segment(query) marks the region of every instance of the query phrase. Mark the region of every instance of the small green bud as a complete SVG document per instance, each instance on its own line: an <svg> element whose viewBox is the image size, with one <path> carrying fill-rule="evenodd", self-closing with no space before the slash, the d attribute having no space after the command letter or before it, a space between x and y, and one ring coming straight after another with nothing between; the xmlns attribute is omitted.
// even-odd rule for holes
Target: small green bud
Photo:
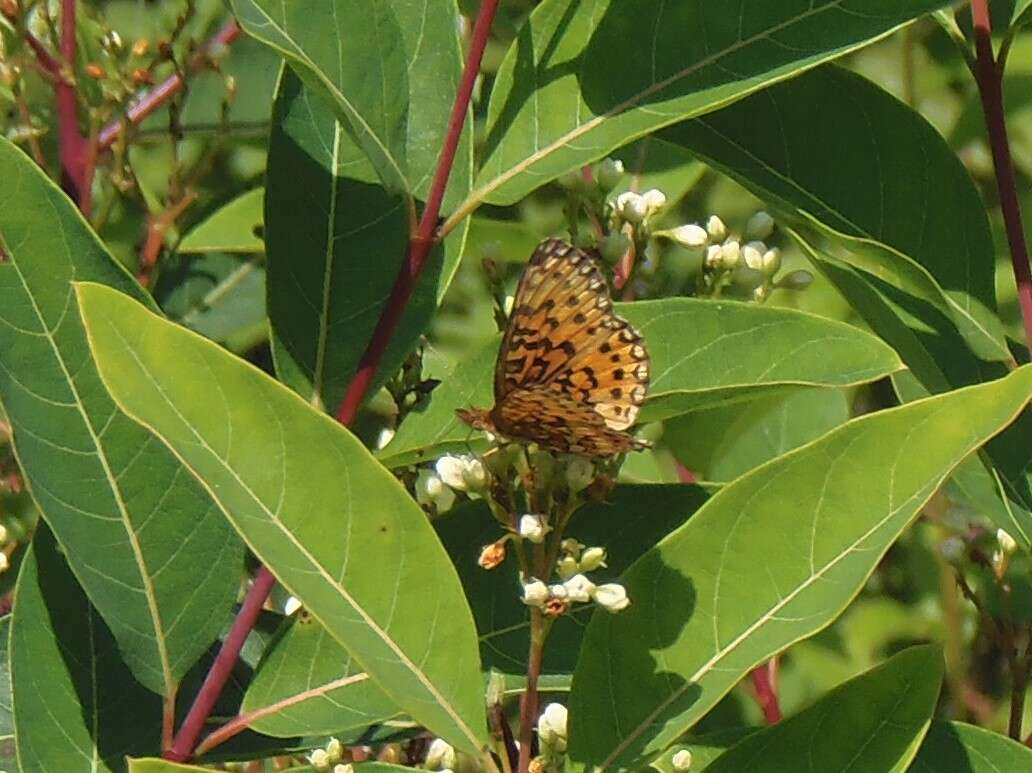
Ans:
<svg viewBox="0 0 1032 773"><path fill-rule="evenodd" d="M607 192L611 190L617 185L624 173L624 166L621 160L606 158L597 166L595 178L599 186L603 191Z"/></svg>
<svg viewBox="0 0 1032 773"><path fill-rule="evenodd" d="M802 290L809 286L813 281L814 277L808 270L797 270L789 273L783 277L777 282L776 286L780 288L792 290Z"/></svg>
<svg viewBox="0 0 1032 773"><path fill-rule="evenodd" d="M770 236L774 228L774 219L766 212L761 210L755 213L748 221L745 228L745 237L756 240L763 240Z"/></svg>
<svg viewBox="0 0 1032 773"><path fill-rule="evenodd" d="M558 185L565 190L573 192L579 192L585 189L585 181L582 172L579 170L572 170L560 176L557 181Z"/></svg>

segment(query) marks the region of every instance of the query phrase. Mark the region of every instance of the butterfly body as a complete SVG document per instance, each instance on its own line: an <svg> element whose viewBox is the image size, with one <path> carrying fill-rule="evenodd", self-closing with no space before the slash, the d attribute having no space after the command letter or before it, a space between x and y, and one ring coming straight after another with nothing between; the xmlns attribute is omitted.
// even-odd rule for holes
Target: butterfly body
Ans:
<svg viewBox="0 0 1032 773"><path fill-rule="evenodd" d="M458 416L475 428L489 431L510 440L535 443L554 451L602 458L648 446L625 431L633 424L648 387L649 359L641 337L628 322L615 315L604 278L591 257L561 240L548 238L537 247L521 279L498 356L494 382L495 404L491 409L459 409Z"/></svg>

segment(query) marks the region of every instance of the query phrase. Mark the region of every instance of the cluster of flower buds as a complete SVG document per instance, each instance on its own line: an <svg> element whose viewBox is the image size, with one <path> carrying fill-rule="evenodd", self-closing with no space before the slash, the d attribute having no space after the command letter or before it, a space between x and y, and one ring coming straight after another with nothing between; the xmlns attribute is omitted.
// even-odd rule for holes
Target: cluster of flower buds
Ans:
<svg viewBox="0 0 1032 773"><path fill-rule="evenodd" d="M349 764L343 764L344 748L341 742L333 737L324 748L313 750L308 756L309 764L317 771L331 771L335 773L353 773L353 767Z"/></svg>
<svg viewBox="0 0 1032 773"><path fill-rule="evenodd" d="M586 547L573 539L564 539L561 546L562 555L557 562L557 572L562 582L550 585L533 577L523 583L523 604L540 608L552 616L557 616L566 612L572 604L593 602L610 612L620 612L631 604L623 586L616 583L597 585L588 578L585 573L605 567L606 551L600 547Z"/></svg>
<svg viewBox="0 0 1032 773"><path fill-rule="evenodd" d="M560 762L567 749L567 733L568 715L567 708L561 704L553 702L547 705L539 717L537 725L537 730L540 752L539 762L543 768L547 769Z"/></svg>
<svg viewBox="0 0 1032 773"><path fill-rule="evenodd" d="M424 469L419 471L415 484L415 493L417 501L424 506L433 506L437 513L447 512L454 505L456 498L455 492L462 492L472 495L480 494L489 484L489 477L482 461L473 455L446 455L437 460L434 470Z"/></svg>

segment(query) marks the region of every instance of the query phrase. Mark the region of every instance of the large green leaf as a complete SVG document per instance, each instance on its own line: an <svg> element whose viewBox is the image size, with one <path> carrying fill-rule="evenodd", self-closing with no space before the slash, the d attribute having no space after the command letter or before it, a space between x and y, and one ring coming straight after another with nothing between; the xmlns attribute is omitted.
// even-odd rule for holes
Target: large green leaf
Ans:
<svg viewBox="0 0 1032 773"><path fill-rule="evenodd" d="M475 753L487 740L474 624L455 572L422 511L393 476L372 458L355 436L282 385L194 333L159 318L128 297L100 285L78 284L80 308L104 383L122 408L163 440L196 475L260 559L320 623L351 652L356 661L405 712L457 746Z"/></svg>
<svg viewBox="0 0 1032 773"><path fill-rule="evenodd" d="M793 773L800 768L801 760L819 760L822 773L868 770L873 771L904 770L914 756L931 720L943 675L942 653L935 646L911 647L896 655L883 664L835 688L809 708L777 725L753 734L737 744L705 769L710 773L735 773L746 770L756 773Z"/></svg>
<svg viewBox="0 0 1032 773"><path fill-rule="evenodd" d="M850 602L895 539L961 460L1007 426L1026 405L1032 392L1032 365L1002 379L861 417L807 445L759 467L720 490L692 518L634 564L622 577L633 604L619 615L596 613L590 622L575 673L571 702L570 750L575 761L598 766L628 766L658 753L690 727L754 666L784 648L829 624Z"/></svg>
<svg viewBox="0 0 1032 773"><path fill-rule="evenodd" d="M651 357L651 385L639 421L657 420L775 390L805 386L843 386L871 381L901 368L897 355L878 339L853 326L795 310L735 302L677 298L615 305L619 314L634 324L644 337ZM409 464L445 451L465 447L472 431L453 414L457 407L492 405L492 372L498 344L491 344L457 366L451 377L435 391L426 410L409 416L380 456L389 467Z"/></svg>
<svg viewBox="0 0 1032 773"><path fill-rule="evenodd" d="M70 770L125 771L125 754L153 754L159 751L162 710L162 700L135 681L122 661L115 640L78 585L58 545L45 525L41 525L21 569L16 591L17 603L11 630L10 653L13 680L15 732L21 770L37 773L63 773Z"/></svg>
<svg viewBox="0 0 1032 773"><path fill-rule="evenodd" d="M11 667L9 655L10 632L12 616L9 614L0 619L0 765L8 766L13 769L16 765L16 753L14 732L13 697L11 681Z"/></svg>
<svg viewBox="0 0 1032 773"><path fill-rule="evenodd" d="M946 3L935 0L892 2L885 0L821 0L747 4L730 14L726 5L698 0L674 3L634 0L582 2L546 0L537 7L505 57L490 97L484 165L464 210L484 201L495 204L512 204L537 187L655 129L716 109L763 87L863 45Z"/></svg>
<svg viewBox="0 0 1032 773"><path fill-rule="evenodd" d="M0 236L10 259L0 264L0 400L13 428L15 450L32 494L68 556L73 572L117 639L124 658L142 682L157 693L173 694L179 679L218 636L236 598L242 561L242 545L206 494L162 444L120 412L105 391L89 353L70 284L75 279L106 283L150 305L149 297L109 255L66 196L20 150L0 138Z"/></svg>
<svg viewBox="0 0 1032 773"><path fill-rule="evenodd" d="M982 728L958 722L933 722L910 769L910 773L1002 773L1011 771L1032 770L1032 749L1007 737Z"/></svg>
<svg viewBox="0 0 1032 773"><path fill-rule="evenodd" d="M212 252L260 253L264 251L264 243L261 234L264 188L256 188L241 194L222 206L186 234L176 247L177 254L190 254Z"/></svg>
<svg viewBox="0 0 1032 773"><path fill-rule="evenodd" d="M351 662L351 657L329 633L306 614L302 614L286 624L282 634L268 648L243 700L240 713L254 717L247 726L252 730L277 737L333 735L355 728L362 728L399 714L398 708L375 685L369 677Z"/></svg>
<svg viewBox="0 0 1032 773"><path fill-rule="evenodd" d="M303 86L299 79L286 69L277 94L270 142L265 205L265 233L268 267L268 305L277 373L282 380L317 405L334 408L347 388L379 319L397 276L407 259L409 223L403 197L390 193L356 173L368 164L351 141L321 94ZM394 373L426 326L457 266L466 228L460 228L431 253L378 370L378 382Z"/></svg>
<svg viewBox="0 0 1032 773"><path fill-rule="evenodd" d="M846 260L897 288L928 303L952 320L974 352L984 359L1010 359L999 320L995 317L994 250L985 207L970 177L941 135L922 116L860 76L830 65L775 86L720 111L665 130L663 138L679 143L739 181L779 211L802 217L807 224L848 247ZM753 129L760 121L768 128L759 132Z"/></svg>

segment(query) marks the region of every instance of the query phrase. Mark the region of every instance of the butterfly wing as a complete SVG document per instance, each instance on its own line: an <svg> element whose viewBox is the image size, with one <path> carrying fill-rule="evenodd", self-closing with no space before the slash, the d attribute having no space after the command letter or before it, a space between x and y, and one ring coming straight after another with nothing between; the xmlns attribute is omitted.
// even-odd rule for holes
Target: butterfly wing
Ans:
<svg viewBox="0 0 1032 773"><path fill-rule="evenodd" d="M517 391L545 387L570 398L570 403L585 404L603 419L603 427L623 431L632 425L648 388L649 359L641 337L628 322L614 314L605 279L589 255L556 238L542 242L531 258L518 287L510 320L502 343L495 374L496 407Z"/></svg>

